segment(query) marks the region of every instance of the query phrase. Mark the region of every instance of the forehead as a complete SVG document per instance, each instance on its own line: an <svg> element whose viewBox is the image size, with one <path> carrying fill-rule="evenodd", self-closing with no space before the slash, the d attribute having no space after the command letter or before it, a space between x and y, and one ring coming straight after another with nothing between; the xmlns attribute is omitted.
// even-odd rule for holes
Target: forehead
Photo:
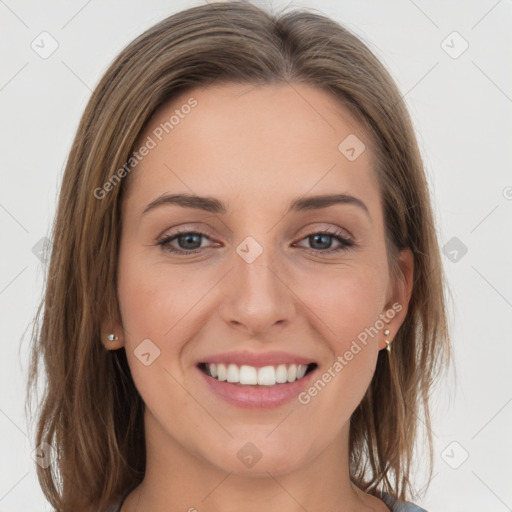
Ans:
<svg viewBox="0 0 512 512"><path fill-rule="evenodd" d="M237 197L243 204L247 196L259 201L260 207L270 202L287 203L289 198L303 195L339 192L352 193L371 203L379 200L369 147L370 143L362 127L334 97L314 87L302 84L257 86L244 84L225 84L188 90L161 107L153 116L139 139L140 144L151 139L155 145L131 172L128 197L148 204L158 193L179 192L213 196L227 199ZM347 145L343 142L348 140L357 152L366 147L356 159L349 159L343 151Z"/></svg>

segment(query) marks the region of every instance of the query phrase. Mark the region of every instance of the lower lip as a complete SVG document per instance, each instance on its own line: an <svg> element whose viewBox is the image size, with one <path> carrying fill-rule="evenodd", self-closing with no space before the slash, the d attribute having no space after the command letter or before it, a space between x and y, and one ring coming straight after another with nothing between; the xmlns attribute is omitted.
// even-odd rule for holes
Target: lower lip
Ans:
<svg viewBox="0 0 512 512"><path fill-rule="evenodd" d="M292 383L281 384L277 384L273 386L259 386L232 384L225 381L219 381L214 378L207 375L201 370L197 368L205 382L216 395L232 405L239 407L256 409L276 407L286 403L297 397L303 391L308 387L318 368L317 367L302 378Z"/></svg>

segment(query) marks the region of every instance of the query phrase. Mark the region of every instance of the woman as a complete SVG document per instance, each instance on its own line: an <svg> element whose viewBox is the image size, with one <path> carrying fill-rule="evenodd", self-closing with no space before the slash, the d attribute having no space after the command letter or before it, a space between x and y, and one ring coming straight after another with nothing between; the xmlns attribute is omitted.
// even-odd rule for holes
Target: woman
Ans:
<svg viewBox="0 0 512 512"><path fill-rule="evenodd" d="M67 164L58 205L46 293L34 339L30 385L36 384L38 363L42 361L48 382L38 419L37 446L52 445L57 456L37 473L47 498L57 511L264 510L417 511L410 474L418 421L425 422L431 475L432 459L428 395L450 352L443 291L444 280L426 179L410 119L396 86L380 62L359 39L331 19L301 10L276 17L249 3L225 2L188 9L163 20L133 41L114 61L95 90L84 113Z"/></svg>

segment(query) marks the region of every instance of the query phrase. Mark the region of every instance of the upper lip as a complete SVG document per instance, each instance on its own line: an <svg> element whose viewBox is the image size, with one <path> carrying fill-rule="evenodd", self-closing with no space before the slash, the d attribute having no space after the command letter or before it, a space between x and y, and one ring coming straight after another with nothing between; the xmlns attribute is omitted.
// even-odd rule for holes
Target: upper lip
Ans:
<svg viewBox="0 0 512 512"><path fill-rule="evenodd" d="M259 353L246 351L236 351L217 354L205 357L198 362L198 364L204 363L211 364L211 363L218 364L222 363L227 364L234 364L238 366L246 365L259 368L260 367L283 364L289 365L294 364L302 364L307 365L316 362L309 358L304 357L281 351L270 351Z"/></svg>

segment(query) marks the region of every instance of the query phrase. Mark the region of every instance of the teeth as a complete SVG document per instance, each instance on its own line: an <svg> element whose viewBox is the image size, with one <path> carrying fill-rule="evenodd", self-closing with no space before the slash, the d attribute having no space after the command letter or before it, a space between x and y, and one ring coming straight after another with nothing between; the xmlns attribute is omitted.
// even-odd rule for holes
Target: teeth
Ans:
<svg viewBox="0 0 512 512"><path fill-rule="evenodd" d="M307 365L300 364L298 365L293 364L289 365L281 364L276 367L272 366L267 366L258 368L247 365L238 366L234 364L215 364L205 364L207 373L213 377L220 381L226 381L230 383L239 383L243 385L256 385L271 386L288 382L293 382L304 377L307 370Z"/></svg>
<svg viewBox="0 0 512 512"><path fill-rule="evenodd" d="M306 373L307 369L307 365L298 365L297 368L297 372L296 376L297 380L303 378Z"/></svg>
<svg viewBox="0 0 512 512"><path fill-rule="evenodd" d="M244 365L240 367L239 374L239 383L247 385L254 385L258 384L258 370L250 366Z"/></svg>
<svg viewBox="0 0 512 512"><path fill-rule="evenodd" d="M286 366L287 365L282 364L277 367L275 374L275 379L277 383L283 383L287 382L288 378L288 372Z"/></svg>
<svg viewBox="0 0 512 512"><path fill-rule="evenodd" d="M273 366L265 366L267 367L262 367L258 369L258 385L268 385L271 383L275 383L276 379L276 373Z"/></svg>

